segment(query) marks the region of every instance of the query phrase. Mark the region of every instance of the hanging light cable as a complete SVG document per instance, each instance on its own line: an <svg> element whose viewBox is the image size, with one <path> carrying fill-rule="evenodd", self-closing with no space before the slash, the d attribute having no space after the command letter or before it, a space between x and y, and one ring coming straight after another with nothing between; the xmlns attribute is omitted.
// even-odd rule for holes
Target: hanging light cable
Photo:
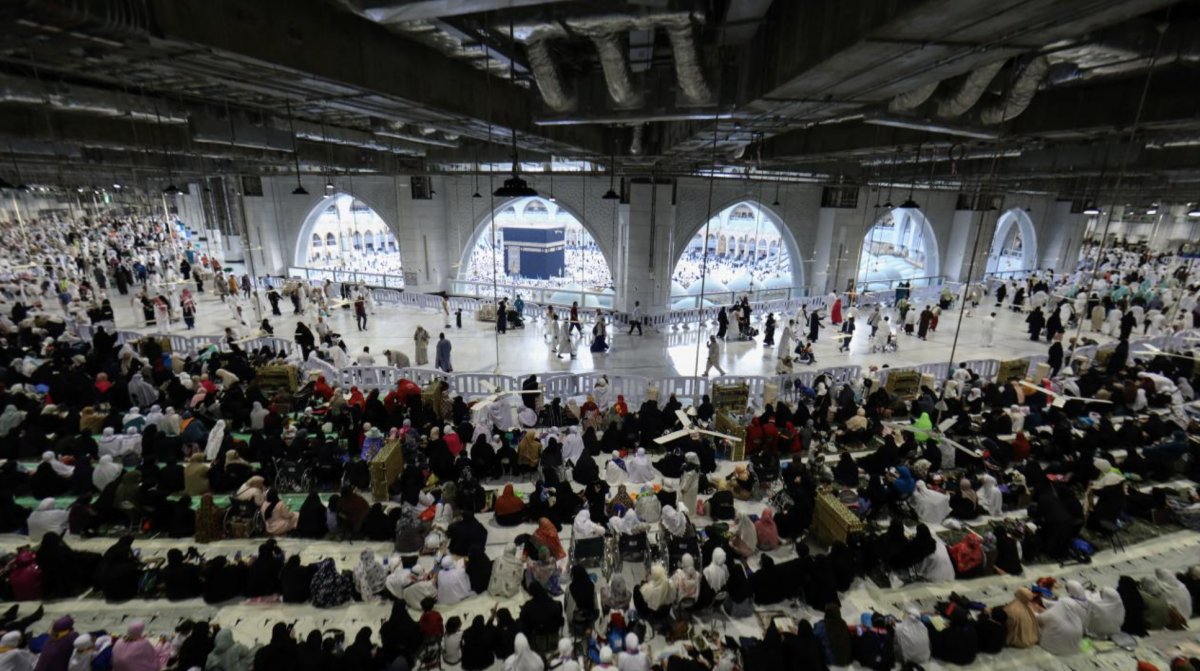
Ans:
<svg viewBox="0 0 1200 671"><path fill-rule="evenodd" d="M309 195L307 191L302 185L300 175L300 168L294 124L292 113L290 106L290 101L285 101L285 107L288 119L291 137L291 142L293 154L296 180L297 186L292 192L293 195Z"/></svg>
<svg viewBox="0 0 1200 671"><path fill-rule="evenodd" d="M519 158L517 144L517 132L515 126L511 130L512 162L512 176L504 182L502 186L493 192L493 196L506 198L529 197L537 196L538 192L528 185L526 181L519 176ZM510 81L515 82L515 58L510 58ZM510 19L510 43L515 45L514 32L515 34L514 23Z"/></svg>

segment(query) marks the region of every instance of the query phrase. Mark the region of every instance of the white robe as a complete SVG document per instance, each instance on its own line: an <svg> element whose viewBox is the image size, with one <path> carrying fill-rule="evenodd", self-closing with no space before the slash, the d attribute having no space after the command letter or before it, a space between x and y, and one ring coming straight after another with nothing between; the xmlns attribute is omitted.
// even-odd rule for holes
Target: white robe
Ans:
<svg viewBox="0 0 1200 671"><path fill-rule="evenodd" d="M659 473L654 467L650 459L645 453L644 448L639 448L635 456L627 462L628 476L630 482L638 484L647 483L652 481L659 477Z"/></svg>
<svg viewBox="0 0 1200 671"><path fill-rule="evenodd" d="M28 535L31 542L40 543L45 534L53 532L65 537L68 530L68 523L69 511L53 507L53 499L47 508L44 503L37 509L30 513L27 520Z"/></svg>
<svg viewBox="0 0 1200 671"><path fill-rule="evenodd" d="M218 420L215 425L208 434L205 452L206 461L212 462L217 457L224 438L225 430L225 420Z"/></svg>
<svg viewBox="0 0 1200 671"><path fill-rule="evenodd" d="M562 454L564 462L577 463L584 450L584 445L582 437L578 434L578 427L571 427L570 431L564 439L562 445Z"/></svg>
<svg viewBox="0 0 1200 671"><path fill-rule="evenodd" d="M1088 606L1074 598L1063 597L1043 613L1036 614L1040 627L1040 638L1039 645L1048 652L1055 655L1062 656L1078 654L1084 633L1084 623L1088 613Z"/></svg>
<svg viewBox="0 0 1200 671"><path fill-rule="evenodd" d="M923 481L917 481L914 493L910 498L910 502L921 522L928 524L941 524L950 514L950 497L946 494L930 490Z"/></svg>
<svg viewBox="0 0 1200 671"><path fill-rule="evenodd" d="M123 469L121 465L115 463L111 456L106 455L100 457L99 463L93 468L92 481L97 490L102 492L108 485L119 478L123 474Z"/></svg>
<svg viewBox="0 0 1200 671"><path fill-rule="evenodd" d="M914 567L915 572L928 582L937 583L953 581L955 577L954 567L946 546L941 540L935 537L937 547L933 552Z"/></svg>
<svg viewBox="0 0 1200 671"><path fill-rule="evenodd" d="M452 568L440 570L437 575L437 600L440 605L448 605L460 602L474 595L471 589L469 577L464 569L456 563Z"/></svg>
<svg viewBox="0 0 1200 671"><path fill-rule="evenodd" d="M1119 594L1112 587L1107 587L1100 590L1098 594L1089 599L1086 625L1085 629L1088 635L1093 638L1108 638L1120 632L1125 618L1125 608Z"/></svg>
<svg viewBox="0 0 1200 671"><path fill-rule="evenodd" d="M1003 493L998 489L995 478L989 475L985 475L981 478L982 484L977 493L981 507L990 515L994 516L998 516L1002 515L1003 507Z"/></svg>

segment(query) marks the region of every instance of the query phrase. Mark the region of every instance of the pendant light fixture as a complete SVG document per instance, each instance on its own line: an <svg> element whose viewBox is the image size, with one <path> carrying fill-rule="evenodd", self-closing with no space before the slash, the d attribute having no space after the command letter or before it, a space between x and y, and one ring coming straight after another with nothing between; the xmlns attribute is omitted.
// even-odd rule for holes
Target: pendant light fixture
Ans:
<svg viewBox="0 0 1200 671"><path fill-rule="evenodd" d="M307 196L309 194L302 184L300 177L300 168L294 124L289 101L285 101L285 107L289 123L289 128L291 132L291 142L292 146L297 187L292 192L293 195Z"/></svg>
<svg viewBox="0 0 1200 671"><path fill-rule="evenodd" d="M160 113L156 102L154 106L157 124L156 126L160 144L160 150L167 165L168 179L168 184L162 191L162 195L175 196L179 194L180 190L173 182L173 167L171 157L167 150L164 138L162 136L162 122Z"/></svg>
<svg viewBox="0 0 1200 671"><path fill-rule="evenodd" d="M888 211L895 209L895 207L891 201L892 190L894 185L896 172L896 165L898 161L899 148L892 156L891 168L888 187L888 196L884 203L881 207Z"/></svg>
<svg viewBox="0 0 1200 671"><path fill-rule="evenodd" d="M610 165L609 169L610 183L609 188L606 193L602 195L602 199L607 200L619 200L620 198L619 194L614 190L615 164L616 138L614 136L610 159Z"/></svg>
<svg viewBox="0 0 1200 671"><path fill-rule="evenodd" d="M519 158L517 144L517 134L514 126L511 130L512 160L512 176L504 181L503 185L494 191L493 195L497 197L513 198L518 197L533 197L538 195L537 191L528 185L526 181L519 176ZM510 58L510 81L515 82L515 59ZM515 44L513 24L510 20L510 43Z"/></svg>
<svg viewBox="0 0 1200 671"><path fill-rule="evenodd" d="M780 196L780 183L776 182L775 196L771 206L776 207L780 206L779 194Z"/></svg>
<svg viewBox="0 0 1200 671"><path fill-rule="evenodd" d="M554 194L554 179L553 156L551 156L549 173L550 185L549 189L550 191L548 199L551 202L556 202L556 198Z"/></svg>
<svg viewBox="0 0 1200 671"><path fill-rule="evenodd" d="M913 177L910 181L910 188L908 197L899 207L903 209L919 209L919 206L913 198L913 192L915 184L915 177L918 166L921 150L921 145L918 145L916 153L914 157L914 170Z"/></svg>

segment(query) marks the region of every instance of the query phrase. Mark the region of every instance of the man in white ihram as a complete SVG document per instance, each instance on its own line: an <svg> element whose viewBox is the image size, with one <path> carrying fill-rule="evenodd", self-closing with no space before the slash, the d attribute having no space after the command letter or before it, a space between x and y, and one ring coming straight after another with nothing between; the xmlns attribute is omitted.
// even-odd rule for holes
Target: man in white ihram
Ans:
<svg viewBox="0 0 1200 671"><path fill-rule="evenodd" d="M992 312L991 314L983 319L982 334L982 347L993 347L994 333L996 322L996 313Z"/></svg>
<svg viewBox="0 0 1200 671"><path fill-rule="evenodd" d="M719 363L720 351L720 346L715 336L710 336L708 344L708 348L707 363L704 375L708 376L711 368L715 367L721 375L725 375L726 373Z"/></svg>

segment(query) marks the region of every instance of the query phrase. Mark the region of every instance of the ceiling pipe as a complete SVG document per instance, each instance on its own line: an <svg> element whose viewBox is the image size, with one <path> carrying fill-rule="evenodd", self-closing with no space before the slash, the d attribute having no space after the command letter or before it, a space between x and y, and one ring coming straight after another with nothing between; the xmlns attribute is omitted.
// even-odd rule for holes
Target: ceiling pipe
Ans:
<svg viewBox="0 0 1200 671"><path fill-rule="evenodd" d="M988 106L981 111L980 118L981 122L987 125L993 125L1016 118L1027 109L1049 69L1050 65L1049 60L1044 56L1037 56L1028 63L1005 93L1001 100Z"/></svg>
<svg viewBox="0 0 1200 671"><path fill-rule="evenodd" d="M47 106L62 111L108 116L131 117L137 120L176 124L188 122L188 114L169 103L162 103L157 106L145 98L69 84L36 82L25 78L0 75L0 102Z"/></svg>
<svg viewBox="0 0 1200 671"><path fill-rule="evenodd" d="M564 36L564 31L554 25L554 30L540 28L532 31L526 41L526 49L531 69L543 100L548 107L557 112L570 112L576 109L577 99L567 91L557 65L554 61L548 43L551 38Z"/></svg>
<svg viewBox="0 0 1200 671"><path fill-rule="evenodd" d="M903 112L912 110L918 107L927 101L933 94L939 86L940 81L935 81L897 95L889 101L888 107L888 111L893 112Z"/></svg>
<svg viewBox="0 0 1200 671"><path fill-rule="evenodd" d="M571 30L591 39L597 50L604 74L609 96L618 107L627 108L636 108L642 104L642 96L633 87L632 76L620 35L636 27L632 17L599 17L591 18L570 19L565 22Z"/></svg>
<svg viewBox="0 0 1200 671"><path fill-rule="evenodd" d="M641 156L644 152L643 136L645 125L643 124L636 124L633 128L632 138L630 148L630 154L634 156Z"/></svg>
<svg viewBox="0 0 1200 671"><path fill-rule="evenodd" d="M708 104L712 102L712 92L706 81L700 61L700 53L694 37L691 15L679 13L662 17L661 25L666 28L672 47L676 76L685 97L693 104Z"/></svg>
<svg viewBox="0 0 1200 671"><path fill-rule="evenodd" d="M936 113L938 117L949 118L960 116L972 108L978 101L1006 61L997 61L984 65L969 73L955 90L949 92L944 96L938 99Z"/></svg>

